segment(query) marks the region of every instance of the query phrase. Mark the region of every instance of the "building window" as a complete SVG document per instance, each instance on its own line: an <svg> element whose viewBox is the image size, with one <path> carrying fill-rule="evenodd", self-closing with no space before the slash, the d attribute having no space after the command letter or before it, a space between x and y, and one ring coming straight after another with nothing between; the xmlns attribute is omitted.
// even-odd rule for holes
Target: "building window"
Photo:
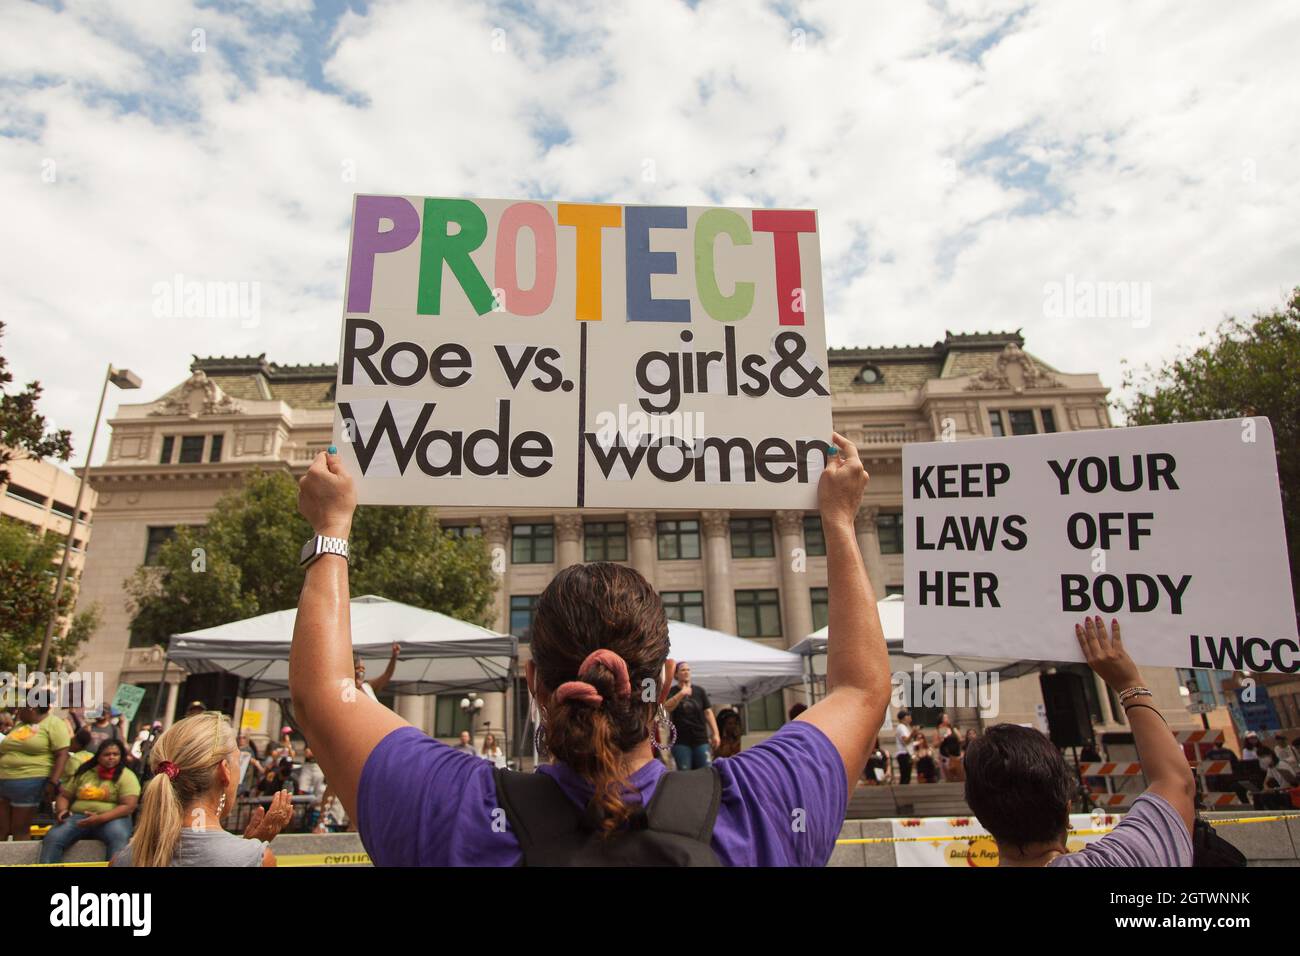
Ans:
<svg viewBox="0 0 1300 956"><path fill-rule="evenodd" d="M70 520L73 518L75 509L70 505L64 503L57 500L52 500L50 507L51 512L57 514Z"/></svg>
<svg viewBox="0 0 1300 956"><path fill-rule="evenodd" d="M903 515L898 512L882 512L877 515L877 528L881 554L902 554L904 549L903 526Z"/></svg>
<svg viewBox="0 0 1300 956"><path fill-rule="evenodd" d="M159 462L161 464L171 464L173 455L175 441L174 436L164 436L162 444L162 449Z"/></svg>
<svg viewBox="0 0 1300 956"><path fill-rule="evenodd" d="M539 595L512 595L510 599L510 633L515 637L521 640L529 640L530 630Z"/></svg>
<svg viewBox="0 0 1300 956"><path fill-rule="evenodd" d="M865 365L857 373L854 380L854 384L861 384L872 385L882 383L883 377L879 368L873 365Z"/></svg>
<svg viewBox="0 0 1300 956"><path fill-rule="evenodd" d="M47 504L44 496L37 492L15 484L10 483L6 487L6 496L34 506L43 510Z"/></svg>
<svg viewBox="0 0 1300 956"><path fill-rule="evenodd" d="M626 522L592 522L584 525L584 561L623 561L627 559Z"/></svg>
<svg viewBox="0 0 1300 956"><path fill-rule="evenodd" d="M465 525L457 525L443 526L442 530L445 535L459 539L482 537L482 526L473 524L467 524Z"/></svg>
<svg viewBox="0 0 1300 956"><path fill-rule="evenodd" d="M749 638L781 636L781 627L779 597L777 589L757 589L753 590L736 590L735 599L738 635Z"/></svg>
<svg viewBox="0 0 1300 956"><path fill-rule="evenodd" d="M143 564L151 566L157 565L159 552L163 545L175 537L176 526L151 526L147 528L148 535L146 552Z"/></svg>
<svg viewBox="0 0 1300 956"><path fill-rule="evenodd" d="M202 462L205 439L204 435L186 435L181 437L179 463L185 464L198 463Z"/></svg>
<svg viewBox="0 0 1300 956"><path fill-rule="evenodd" d="M821 520L819 515L808 515L803 518L803 527L805 547L805 555L810 556L826 556L825 538Z"/></svg>
<svg viewBox="0 0 1300 956"><path fill-rule="evenodd" d="M223 449L224 437L222 434L216 434L212 436L209 449L208 460L211 463L215 463L220 462Z"/></svg>
<svg viewBox="0 0 1300 956"><path fill-rule="evenodd" d="M436 697L435 728L434 736L447 738L458 737L461 732L470 730L470 715L458 705L464 694L441 694Z"/></svg>
<svg viewBox="0 0 1300 956"><path fill-rule="evenodd" d="M658 556L659 560L679 560L698 559L700 555L700 537L699 520L662 520L657 522Z"/></svg>
<svg viewBox="0 0 1300 956"><path fill-rule="evenodd" d="M991 435L995 437L1003 437L1005 434L1001 411L990 411L989 415Z"/></svg>
<svg viewBox="0 0 1300 956"><path fill-rule="evenodd" d="M517 524L512 527L512 561L517 564L544 564L554 562L554 533L552 524Z"/></svg>
<svg viewBox="0 0 1300 956"><path fill-rule="evenodd" d="M773 557L774 551L771 518L732 518L730 524L732 558Z"/></svg>
<svg viewBox="0 0 1300 956"><path fill-rule="evenodd" d="M810 593L812 616L812 625L814 630L819 630L828 625L828 588L811 588Z"/></svg>
<svg viewBox="0 0 1300 956"><path fill-rule="evenodd" d="M1012 435L1018 435L1037 434L1037 429L1033 409L1017 409L1008 412Z"/></svg>
<svg viewBox="0 0 1300 956"><path fill-rule="evenodd" d="M1055 433L1057 430L1053 410L1049 408L1043 408L1040 411L1044 433Z"/></svg>
<svg viewBox="0 0 1300 956"><path fill-rule="evenodd" d="M784 697L782 692L778 691L752 701L747 706L747 732L765 732L779 730L785 721Z"/></svg>
<svg viewBox="0 0 1300 956"><path fill-rule="evenodd" d="M670 591L661 593L661 598L667 619L703 626L705 622L703 591Z"/></svg>

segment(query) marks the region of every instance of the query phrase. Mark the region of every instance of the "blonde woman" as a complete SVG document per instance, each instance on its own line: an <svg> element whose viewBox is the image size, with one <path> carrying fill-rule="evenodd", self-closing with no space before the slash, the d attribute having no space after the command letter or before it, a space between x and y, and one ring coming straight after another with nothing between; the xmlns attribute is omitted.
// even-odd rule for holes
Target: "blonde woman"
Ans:
<svg viewBox="0 0 1300 956"><path fill-rule="evenodd" d="M485 759L491 762L497 767L502 768L506 767L506 758L504 752L497 742L495 735L489 731L484 738L481 752L481 756Z"/></svg>
<svg viewBox="0 0 1300 956"><path fill-rule="evenodd" d="M205 712L177 722L157 738L148 757L153 774L143 793L135 832L128 846L113 860L113 866L214 866L237 867L275 866L275 857L268 845L291 817L290 793L284 790L274 796L269 812L258 807L242 838L226 831L221 823L235 805L240 755L234 730L223 713Z"/></svg>

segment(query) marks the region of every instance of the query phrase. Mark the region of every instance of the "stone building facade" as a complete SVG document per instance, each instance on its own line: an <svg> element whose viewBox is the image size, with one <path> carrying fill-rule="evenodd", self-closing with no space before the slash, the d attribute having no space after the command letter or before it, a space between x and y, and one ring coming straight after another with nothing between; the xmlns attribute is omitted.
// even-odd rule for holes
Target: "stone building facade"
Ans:
<svg viewBox="0 0 1300 956"><path fill-rule="evenodd" d="M91 474L98 496L97 531L82 583L83 598L101 603L105 621L79 666L105 671L107 687L119 680L145 685L163 697L168 715L177 709L181 676L173 666L164 681L161 649L133 646L121 583L180 525L203 523L220 495L237 486L252 468L281 468L298 475L331 440L335 366L282 366L257 357L195 358L190 377L153 403L121 405L113 418L108 460ZM800 511L474 509L455 507L438 512L443 528L453 534L482 535L504 560L493 607L496 628L525 637L533 603L558 569L583 560L622 560L642 572L660 592L670 616L785 648L826 623L826 570L817 515ZM833 349L830 358L834 426L857 445L872 479L855 527L869 574L880 597L903 589L902 450L904 443L1110 427L1106 388L1095 373L1063 373L1024 351L1020 333L949 334L931 346ZM396 698L393 707L436 736L452 738L462 727L457 694L446 698ZM1039 724L1042 699L1036 675L1001 682L999 720ZM1200 726L1183 705L1175 670L1148 668L1147 679L1173 726ZM797 689L751 704L746 717L749 734L759 736L779 726L787 706L804 694ZM1094 725L1099 732L1126 730L1121 709L1085 670ZM507 702L491 694L476 730L507 726ZM265 727L278 726L279 715L272 701L248 704L265 711ZM978 721L973 711L957 712L968 727Z"/></svg>

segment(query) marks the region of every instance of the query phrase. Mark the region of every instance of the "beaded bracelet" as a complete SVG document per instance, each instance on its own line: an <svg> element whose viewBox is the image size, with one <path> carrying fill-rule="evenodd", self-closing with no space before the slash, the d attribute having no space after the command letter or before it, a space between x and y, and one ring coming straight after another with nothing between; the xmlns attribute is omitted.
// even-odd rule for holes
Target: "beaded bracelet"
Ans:
<svg viewBox="0 0 1300 956"><path fill-rule="evenodd" d="M1125 689L1119 693L1118 698L1121 704L1131 699L1141 696L1153 697L1153 693L1145 686L1136 685Z"/></svg>

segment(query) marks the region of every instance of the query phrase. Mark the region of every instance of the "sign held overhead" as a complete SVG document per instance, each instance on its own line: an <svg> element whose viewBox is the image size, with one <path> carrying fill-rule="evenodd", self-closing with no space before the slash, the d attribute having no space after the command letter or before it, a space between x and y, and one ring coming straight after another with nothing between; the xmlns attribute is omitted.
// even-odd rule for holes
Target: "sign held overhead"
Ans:
<svg viewBox="0 0 1300 956"><path fill-rule="evenodd" d="M813 508L832 430L816 214L812 211L613 205L357 195L355 202L336 395L336 435L341 454L356 476L361 503L523 506Z"/></svg>
<svg viewBox="0 0 1300 956"><path fill-rule="evenodd" d="M1300 670L1300 656L1272 432L1268 419L1255 418L967 441L911 444L903 448L907 651L967 654L1002 659L1082 661L1072 625L1089 613L1122 618L1127 649L1137 662L1169 666L1294 673Z"/></svg>

